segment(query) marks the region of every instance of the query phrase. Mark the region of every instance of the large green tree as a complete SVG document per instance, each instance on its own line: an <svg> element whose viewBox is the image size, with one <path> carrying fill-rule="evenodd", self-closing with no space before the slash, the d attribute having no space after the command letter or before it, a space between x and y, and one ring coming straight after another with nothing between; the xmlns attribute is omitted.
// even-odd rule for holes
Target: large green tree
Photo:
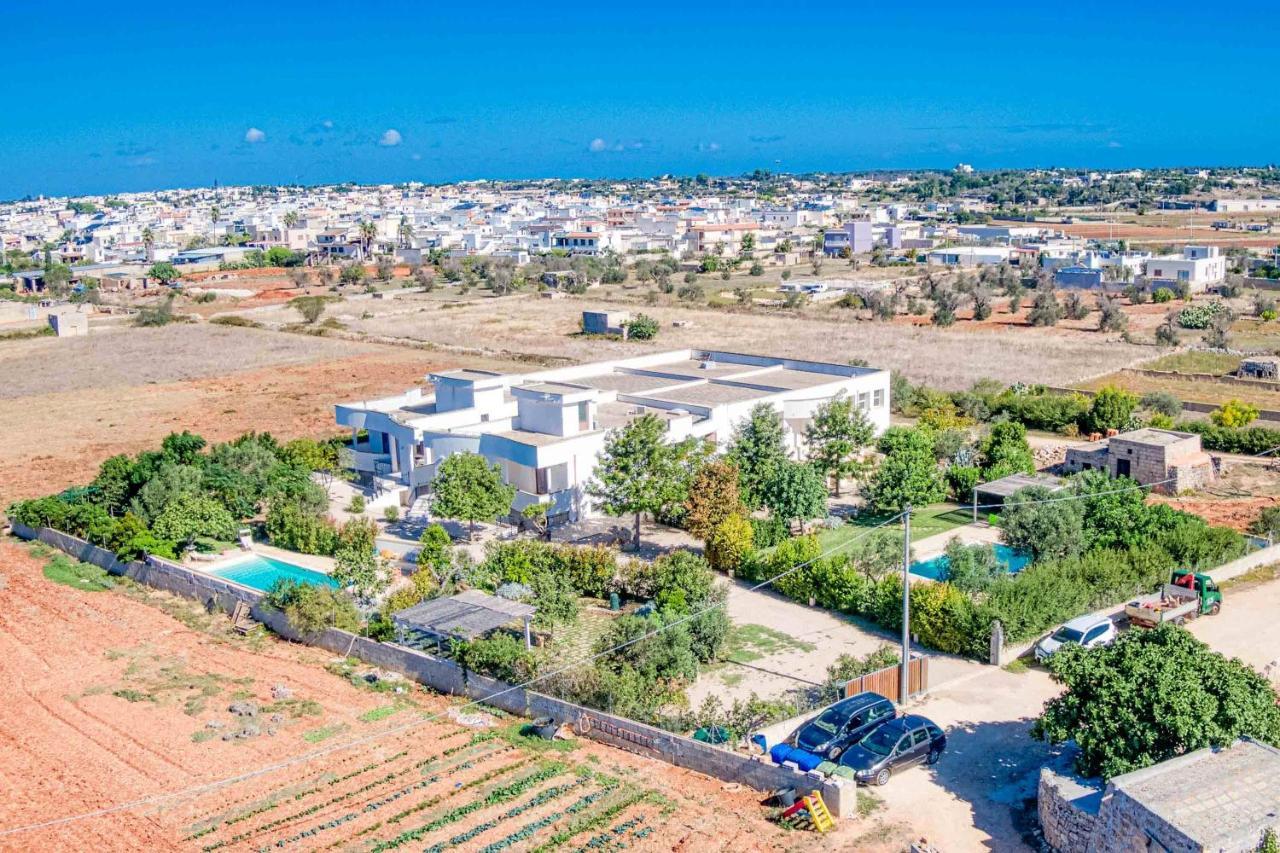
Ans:
<svg viewBox="0 0 1280 853"><path fill-rule="evenodd" d="M1001 421L992 426L990 432L980 443L978 447L983 477L988 480L995 479L1017 473L1034 473L1035 469L1034 457L1026 437L1026 426L1013 421Z"/></svg>
<svg viewBox="0 0 1280 853"><path fill-rule="evenodd" d="M1084 518L1081 501L1049 499L1067 497L1044 487L1034 486L1019 490L1004 501L999 520L1002 540L1011 547L1031 553L1036 560L1064 558L1077 555L1085 549Z"/></svg>
<svg viewBox="0 0 1280 853"><path fill-rule="evenodd" d="M759 507L763 502L764 485L772 478L773 474L788 458L781 414L776 408L766 403L754 406L747 419L736 425L729 447L728 457L739 469L742 500L751 508Z"/></svg>
<svg viewBox="0 0 1280 853"><path fill-rule="evenodd" d="M877 448L885 457L868 485L868 498L875 509L882 512L896 512L908 505L922 507L941 500L947 493L935 455L932 431L918 428L891 427L880 438Z"/></svg>
<svg viewBox="0 0 1280 853"><path fill-rule="evenodd" d="M835 496L840 496L841 478L860 475L866 466L861 459L864 449L874 438L874 427L851 397L842 394L819 406L805 432L809 457L814 466L833 481Z"/></svg>
<svg viewBox="0 0 1280 853"><path fill-rule="evenodd" d="M1046 702L1045 711L1032 727L1033 736L1056 744L1071 740L1080 748L1075 762L1081 774L1109 778L1205 747L1229 745L1242 735L1280 746L1280 712L1275 691L1265 678L1237 659L1227 659L1179 627L1167 625L1153 631L1128 631L1112 646L1086 650L1070 644L1051 658L1048 665L1053 679L1067 687L1064 693Z"/></svg>
<svg viewBox="0 0 1280 853"><path fill-rule="evenodd" d="M654 415L646 414L611 432L599 455L595 475L586 488L587 493L600 501L603 511L613 516L634 515L633 545L639 547L641 519L644 513L658 514L683 502L688 494L689 472L686 465L693 451L693 441L672 444L666 441L666 425Z"/></svg>
<svg viewBox="0 0 1280 853"><path fill-rule="evenodd" d="M167 285L179 279L181 275L174 265L168 262L160 262L152 265L147 271L146 275L151 278L155 279L163 285Z"/></svg>
<svg viewBox="0 0 1280 853"><path fill-rule="evenodd" d="M509 511L515 495L515 488L504 483L498 466L489 464L482 455L468 452L450 454L440 464L436 475L431 484L433 514L439 517L467 521L469 526L468 533L469 539L473 538L476 521L492 521Z"/></svg>
<svg viewBox="0 0 1280 853"><path fill-rule="evenodd" d="M786 461L775 470L770 480L764 484L763 500L774 516L790 524L797 522L801 524L807 520L826 515L827 488L822 476L811 464Z"/></svg>

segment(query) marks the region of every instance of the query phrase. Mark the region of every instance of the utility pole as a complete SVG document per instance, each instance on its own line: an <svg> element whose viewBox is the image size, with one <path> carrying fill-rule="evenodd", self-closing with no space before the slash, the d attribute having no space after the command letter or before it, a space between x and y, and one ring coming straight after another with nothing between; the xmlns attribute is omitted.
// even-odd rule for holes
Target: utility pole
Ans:
<svg viewBox="0 0 1280 853"><path fill-rule="evenodd" d="M909 578L910 570L911 530L910 521L912 509L909 504L904 507L903 584L903 613L899 705L905 707L910 695L909 684L910 662L910 583Z"/></svg>

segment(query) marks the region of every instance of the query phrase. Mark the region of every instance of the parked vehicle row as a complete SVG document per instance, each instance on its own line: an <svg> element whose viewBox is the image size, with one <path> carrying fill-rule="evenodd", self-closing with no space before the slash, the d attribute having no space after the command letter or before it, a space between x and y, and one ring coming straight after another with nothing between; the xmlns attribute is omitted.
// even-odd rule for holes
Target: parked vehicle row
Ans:
<svg viewBox="0 0 1280 853"><path fill-rule="evenodd" d="M1124 614L1132 628L1152 628L1166 623L1179 624L1202 615L1215 615L1220 612L1223 598L1217 584L1206 574L1185 570L1172 572L1170 581L1156 592L1135 598L1126 604ZM1118 638L1119 630L1111 618L1087 615L1069 621L1035 645L1034 655L1037 662L1044 663L1066 644L1077 644L1087 648L1109 645Z"/></svg>
<svg viewBox="0 0 1280 853"><path fill-rule="evenodd" d="M937 762L945 749L947 739L941 728L923 716L911 714L899 717L895 706L889 699L874 692L864 692L835 703L799 729L788 744L778 744L771 753L776 762L793 762L804 771L815 770L852 779L863 784L885 785L893 773L921 763L931 765Z"/></svg>

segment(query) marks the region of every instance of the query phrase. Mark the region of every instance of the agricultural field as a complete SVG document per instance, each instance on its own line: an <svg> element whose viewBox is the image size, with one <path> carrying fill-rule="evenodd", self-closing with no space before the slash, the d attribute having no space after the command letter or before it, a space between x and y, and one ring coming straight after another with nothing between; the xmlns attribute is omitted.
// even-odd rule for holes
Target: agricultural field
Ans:
<svg viewBox="0 0 1280 853"><path fill-rule="evenodd" d="M0 838L0 849L136 848L210 851L255 849L442 850L608 850L617 849L780 850L794 848L795 838L767 821L757 793L584 740L549 742L525 735L522 720L457 704L394 677L369 680L368 668L262 635L236 636L225 616L208 614L197 604L139 587L28 545L0 540L5 607L0 613L0 680L6 712L0 719L0 778L10 793L0 831L237 777L232 781L150 805ZM832 841L866 830L850 820Z"/></svg>
<svg viewBox="0 0 1280 853"><path fill-rule="evenodd" d="M1157 376L1122 370L1075 386L1087 391L1096 391L1108 386L1118 387L1140 396L1152 391L1166 391L1184 401L1205 403L1217 406L1233 399L1243 400L1263 409L1272 410L1280 409L1280 392L1269 386L1261 384L1257 387L1211 380Z"/></svg>
<svg viewBox="0 0 1280 853"><path fill-rule="evenodd" d="M421 381L428 371L464 364L460 356L304 335L195 323L152 328L106 327L82 338L43 338L0 342L0 369L7 379L0 387L0 429L9 439L0 450L0 505L91 479L101 460L118 452L132 453L154 446L169 432L190 429L212 440L226 440L249 430L268 431L282 438L333 433L333 403L399 392ZM504 367L503 363L468 357L466 365Z"/></svg>
<svg viewBox="0 0 1280 853"><path fill-rule="evenodd" d="M1088 322L1052 329L1034 329L1021 323L958 324L947 330L916 323L927 318L903 316L890 324L859 320L853 312L827 304L809 306L801 312L717 309L683 305L669 299L654 305L595 296L550 300L529 293L497 299L480 297L454 305L442 314L440 305L377 301L335 305L329 313L353 331L431 344L451 350L479 351L492 357L573 362L640 354L675 347L708 347L832 361L863 359L874 365L901 370L914 381L949 389L965 388L981 378L1063 384L1114 371L1152 354L1149 348L1121 343L1116 337L1086 330ZM582 336L578 332L582 310L640 310L661 321L662 330L655 340L623 342ZM267 323L296 323L296 312L278 307L245 312L243 316Z"/></svg>

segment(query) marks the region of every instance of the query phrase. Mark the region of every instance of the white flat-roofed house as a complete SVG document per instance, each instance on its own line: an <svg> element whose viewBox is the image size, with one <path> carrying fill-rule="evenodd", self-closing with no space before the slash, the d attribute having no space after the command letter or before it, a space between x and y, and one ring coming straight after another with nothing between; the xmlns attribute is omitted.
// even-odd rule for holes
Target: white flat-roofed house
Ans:
<svg viewBox="0 0 1280 853"><path fill-rule="evenodd" d="M1201 291L1224 280L1226 276L1226 260L1217 246L1185 246L1181 255L1152 257L1145 262L1145 274L1150 287L1157 287L1162 283L1185 283L1194 291Z"/></svg>
<svg viewBox="0 0 1280 853"><path fill-rule="evenodd" d="M502 468L504 479L517 487L513 513L535 503L550 503L549 515L554 521L576 520L596 513L585 491L609 431L648 413L663 419L672 442L695 436L726 447L734 428L756 404L765 403L781 412L793 454L800 459L805 453L803 434L817 407L843 393L863 408L878 434L889 425L889 371L870 368L704 350L679 350L524 374L505 374L476 370L456 370L432 374L433 395L417 389L389 398L336 405L337 424L368 435L352 448L355 471L385 488L399 490L405 503L427 493L441 460L459 450L479 453Z"/></svg>

